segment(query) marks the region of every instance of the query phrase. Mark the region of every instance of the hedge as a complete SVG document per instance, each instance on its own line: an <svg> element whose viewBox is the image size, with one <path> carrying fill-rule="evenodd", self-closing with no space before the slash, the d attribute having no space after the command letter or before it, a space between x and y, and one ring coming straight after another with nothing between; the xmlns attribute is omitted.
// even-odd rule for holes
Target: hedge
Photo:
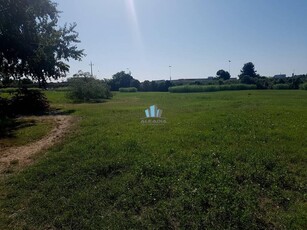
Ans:
<svg viewBox="0 0 307 230"><path fill-rule="evenodd" d="M238 84L233 84L229 85L187 85L170 87L169 90L169 92L174 93L184 93L203 92L212 92L217 91L236 90L248 90L257 89L257 87L256 85Z"/></svg>

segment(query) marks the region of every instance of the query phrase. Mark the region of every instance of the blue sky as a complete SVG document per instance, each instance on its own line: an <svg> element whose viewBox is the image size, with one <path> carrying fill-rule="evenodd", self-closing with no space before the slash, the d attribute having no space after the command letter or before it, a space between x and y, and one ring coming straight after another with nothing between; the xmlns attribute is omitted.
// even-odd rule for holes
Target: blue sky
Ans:
<svg viewBox="0 0 307 230"><path fill-rule="evenodd" d="M259 74L267 76L283 73L290 75L294 70L296 74L307 74L307 22L306 18L307 6L307 0L144 0L91 0L87 1L73 0L56 0L61 14L60 24L62 25L66 22L76 22L81 42L78 47L85 49L86 57L80 62L70 61L71 75L79 70L90 71L89 61L94 62L93 71L98 78L109 78L117 72L129 68L135 78L141 80L169 79L169 65L172 65L172 78L203 78L209 76L214 76L219 69L229 70L229 60L231 60L230 69L231 76L235 77L239 74L243 64L250 61L254 63Z"/></svg>

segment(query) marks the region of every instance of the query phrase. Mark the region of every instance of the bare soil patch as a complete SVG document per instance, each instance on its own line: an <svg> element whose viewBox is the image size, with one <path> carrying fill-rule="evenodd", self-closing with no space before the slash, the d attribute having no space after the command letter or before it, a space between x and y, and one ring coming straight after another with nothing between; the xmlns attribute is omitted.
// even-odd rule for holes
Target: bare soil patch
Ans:
<svg viewBox="0 0 307 230"><path fill-rule="evenodd" d="M1 150L0 157L0 174L7 173L13 170L20 169L24 168L25 166L29 165L34 162L35 157L34 156L41 152L46 150L55 144L61 141L67 133L74 122L75 118L73 116L61 115L57 115L53 116L41 116L34 119L52 119L55 125L51 132L39 140L28 144L23 146L13 147L6 148Z"/></svg>

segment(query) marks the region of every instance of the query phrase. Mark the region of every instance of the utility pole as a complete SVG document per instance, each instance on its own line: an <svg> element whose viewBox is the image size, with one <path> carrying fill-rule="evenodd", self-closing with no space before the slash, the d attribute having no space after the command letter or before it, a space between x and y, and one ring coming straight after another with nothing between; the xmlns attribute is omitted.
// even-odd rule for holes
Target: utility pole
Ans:
<svg viewBox="0 0 307 230"><path fill-rule="evenodd" d="M170 74L170 82L171 80L171 70L172 66L169 66Z"/></svg>
<svg viewBox="0 0 307 230"><path fill-rule="evenodd" d="M231 60L228 60L229 64L229 75L230 73L230 66Z"/></svg>
<svg viewBox="0 0 307 230"><path fill-rule="evenodd" d="M91 69L91 75L93 78L93 73L92 66L94 65L91 61L90 65Z"/></svg>

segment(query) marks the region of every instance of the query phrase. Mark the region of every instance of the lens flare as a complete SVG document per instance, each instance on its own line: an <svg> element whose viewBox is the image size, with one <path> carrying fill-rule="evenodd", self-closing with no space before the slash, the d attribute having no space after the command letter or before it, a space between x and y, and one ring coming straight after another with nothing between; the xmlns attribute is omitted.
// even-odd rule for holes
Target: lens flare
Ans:
<svg viewBox="0 0 307 230"><path fill-rule="evenodd" d="M134 35L134 39L136 39L136 41L139 47L142 45L141 33L140 31L138 18L137 14L134 0L126 0L126 3L128 11L129 16L131 19L133 35Z"/></svg>

